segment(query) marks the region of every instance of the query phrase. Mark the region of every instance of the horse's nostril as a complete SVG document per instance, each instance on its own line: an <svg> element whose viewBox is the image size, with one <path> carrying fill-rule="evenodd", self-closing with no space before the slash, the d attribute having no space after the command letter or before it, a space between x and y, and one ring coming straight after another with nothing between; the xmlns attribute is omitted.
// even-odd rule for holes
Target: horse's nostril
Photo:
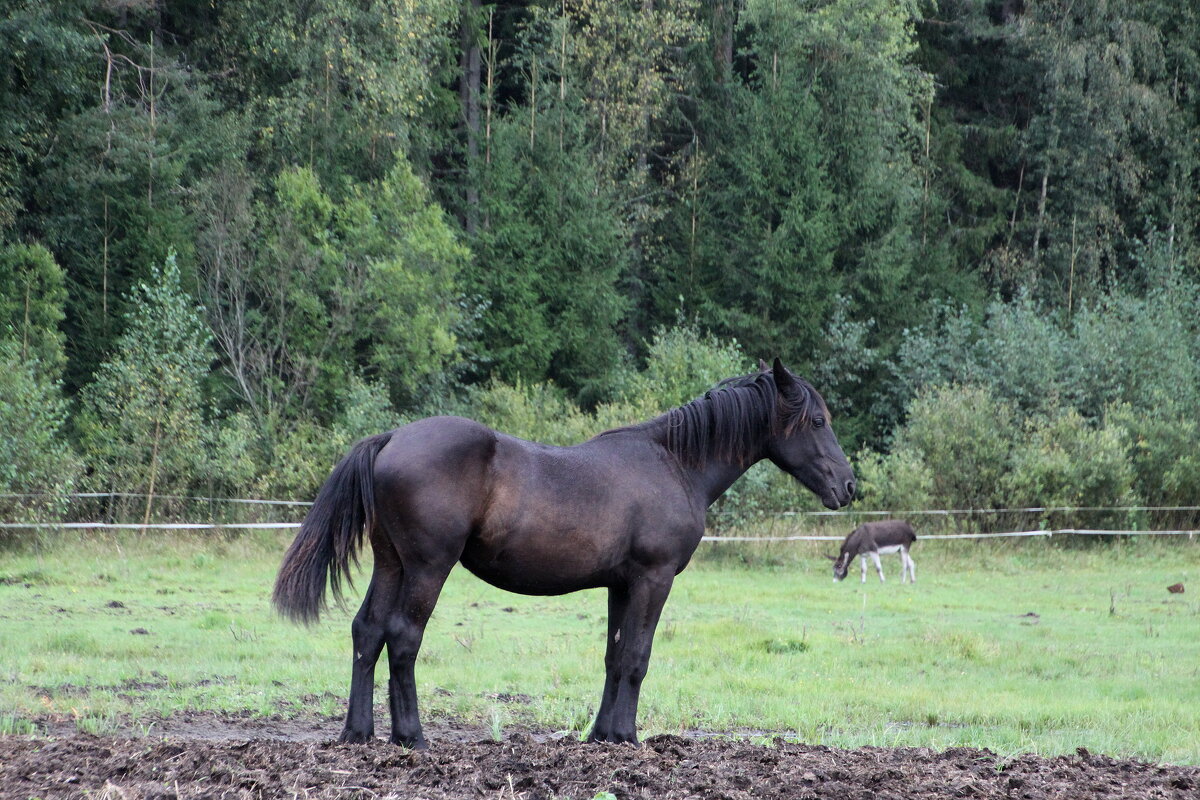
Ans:
<svg viewBox="0 0 1200 800"><path fill-rule="evenodd" d="M846 486L847 494L850 499L853 499L855 495L856 485L855 481L853 479L846 481Z"/></svg>

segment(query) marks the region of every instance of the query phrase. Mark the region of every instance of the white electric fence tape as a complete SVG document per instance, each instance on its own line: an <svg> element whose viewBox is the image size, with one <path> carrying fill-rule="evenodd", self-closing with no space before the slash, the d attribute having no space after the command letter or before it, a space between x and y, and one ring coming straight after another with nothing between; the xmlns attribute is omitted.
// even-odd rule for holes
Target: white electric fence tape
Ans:
<svg viewBox="0 0 1200 800"><path fill-rule="evenodd" d="M763 517L789 517L812 516L857 518L867 516L908 517L914 516L985 515L1012 513L1058 513L1138 511L1189 512L1200 511L1200 506L1095 506L1081 507L1051 506L1002 509L954 509L834 511L796 511L774 512ZM187 530L295 529L300 527L300 522L212 523L110 523L96 522L0 522L0 529ZM1023 531L921 535L922 540L949 539L974 539L1069 535L1180 535L1195 536L1200 530L1039 529ZM308 507L310 502L302 501L167 495L155 495L155 499L166 500L277 506ZM723 542L841 541L845 537L841 535L738 536L718 536L703 536L702 542ZM145 493L73 493L64 497L84 499L119 498L148 498ZM0 493L0 499L28 499L51 496L43 493ZM710 513L715 516L724 516L735 512L715 511Z"/></svg>

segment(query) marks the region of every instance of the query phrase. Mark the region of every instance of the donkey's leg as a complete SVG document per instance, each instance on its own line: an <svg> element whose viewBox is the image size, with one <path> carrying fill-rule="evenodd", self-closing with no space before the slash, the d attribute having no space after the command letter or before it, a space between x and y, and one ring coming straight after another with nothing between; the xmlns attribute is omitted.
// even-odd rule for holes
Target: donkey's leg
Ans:
<svg viewBox="0 0 1200 800"><path fill-rule="evenodd" d="M360 743L374 739L373 699L374 670L384 642L385 630L384 623L397 586L397 575L386 568L377 565L361 606L352 623L353 654L351 688L345 725L339 741Z"/></svg>
<svg viewBox="0 0 1200 800"><path fill-rule="evenodd" d="M385 632L390 670L389 689L389 704L391 716L391 742L408 748L423 749L426 745L419 718L414 668L426 625L453 563L447 565L432 566L424 565L417 569L406 569L396 603L386 621Z"/></svg>
<svg viewBox="0 0 1200 800"><path fill-rule="evenodd" d="M866 580L867 569L868 555L864 552L861 556L861 582L865 584Z"/></svg>
<svg viewBox="0 0 1200 800"><path fill-rule="evenodd" d="M915 563L906 547L902 552L906 560L911 583L915 584L916 579L915 574Z"/></svg>
<svg viewBox="0 0 1200 800"><path fill-rule="evenodd" d="M610 645L614 648L611 668L606 681L606 700L611 688L611 698L603 716L599 715L588 740L637 744L636 719L641 685L647 672L655 630L673 581L675 570L669 567L644 574L634 579L628 589L628 596L618 629L610 635Z"/></svg>
<svg viewBox="0 0 1200 800"><path fill-rule="evenodd" d="M880 558L877 551L871 551L869 554L878 574L880 581L884 583L885 579ZM864 582L865 580L865 573L864 575Z"/></svg>

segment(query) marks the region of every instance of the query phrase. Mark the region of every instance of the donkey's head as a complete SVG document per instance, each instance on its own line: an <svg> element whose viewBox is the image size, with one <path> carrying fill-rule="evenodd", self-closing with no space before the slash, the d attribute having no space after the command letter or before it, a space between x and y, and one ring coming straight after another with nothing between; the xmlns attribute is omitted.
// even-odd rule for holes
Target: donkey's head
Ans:
<svg viewBox="0 0 1200 800"><path fill-rule="evenodd" d="M777 418L780 424L768 443L766 455L777 466L794 477L820 498L827 508L835 510L850 503L854 496L856 484L853 472L830 424L829 411L823 399L809 383L791 373L777 358L771 368L762 362L763 371L771 371L777 392Z"/></svg>
<svg viewBox="0 0 1200 800"><path fill-rule="evenodd" d="M849 567L853 557L851 553L844 551L837 557L829 556L833 561L833 574L834 582L838 582L842 580L847 576Z"/></svg>

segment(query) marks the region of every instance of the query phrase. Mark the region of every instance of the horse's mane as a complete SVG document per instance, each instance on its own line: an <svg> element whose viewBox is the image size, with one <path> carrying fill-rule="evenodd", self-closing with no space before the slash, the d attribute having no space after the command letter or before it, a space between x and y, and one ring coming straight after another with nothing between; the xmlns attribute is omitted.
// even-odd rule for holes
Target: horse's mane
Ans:
<svg viewBox="0 0 1200 800"><path fill-rule="evenodd" d="M793 376L799 391L792 398L780 392L770 370L724 380L700 397L647 422L631 427L649 432L686 466L697 466L712 458L742 463L750 459L756 447L767 436L787 435L807 424L821 408L822 402L813 387L804 379Z"/></svg>

